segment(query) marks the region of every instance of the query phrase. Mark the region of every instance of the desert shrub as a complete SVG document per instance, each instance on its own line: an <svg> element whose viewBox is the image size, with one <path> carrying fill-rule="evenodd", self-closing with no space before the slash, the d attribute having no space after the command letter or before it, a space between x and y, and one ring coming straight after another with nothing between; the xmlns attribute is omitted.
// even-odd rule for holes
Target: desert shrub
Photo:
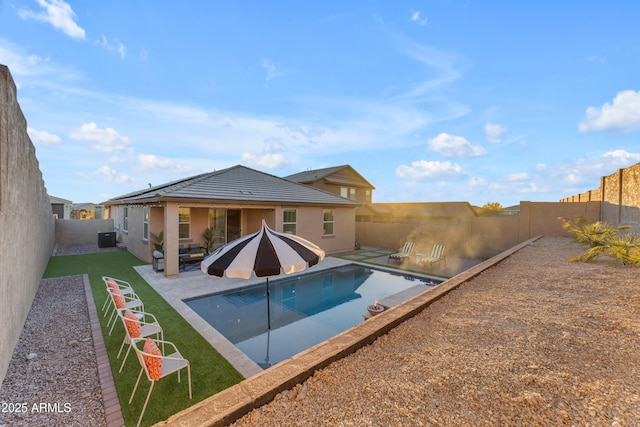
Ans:
<svg viewBox="0 0 640 427"><path fill-rule="evenodd" d="M584 217L578 217L574 223L563 217L558 218L563 222L563 226L568 232L572 234L577 242L589 246L589 249L584 254L571 258L570 261L576 261L587 262L601 254L605 254L610 256L622 265L635 264L640 263L640 236L636 233L623 233L620 231L631 228L628 226L623 226L615 227L605 222L588 223Z"/></svg>

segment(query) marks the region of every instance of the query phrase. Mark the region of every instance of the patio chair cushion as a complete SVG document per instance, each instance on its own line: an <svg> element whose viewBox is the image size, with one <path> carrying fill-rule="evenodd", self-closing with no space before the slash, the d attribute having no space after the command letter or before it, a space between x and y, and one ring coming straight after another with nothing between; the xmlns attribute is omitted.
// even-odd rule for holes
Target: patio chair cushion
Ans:
<svg viewBox="0 0 640 427"><path fill-rule="evenodd" d="M131 310L126 310L124 315L125 319L125 323L129 334L132 338L139 338L141 335L141 328L140 323L136 317Z"/></svg>
<svg viewBox="0 0 640 427"><path fill-rule="evenodd" d="M126 302L124 297L122 293L119 288L118 288L113 291L113 294L114 302L117 308L120 309L124 308L126 306Z"/></svg>
<svg viewBox="0 0 640 427"><path fill-rule="evenodd" d="M148 374L151 379L155 381L159 380L161 376L162 372L162 359L159 357L153 357L145 355L144 358L145 364L147 368ZM162 356L162 354L155 342L151 339L147 338L144 345L143 350L144 353L152 354L153 355Z"/></svg>

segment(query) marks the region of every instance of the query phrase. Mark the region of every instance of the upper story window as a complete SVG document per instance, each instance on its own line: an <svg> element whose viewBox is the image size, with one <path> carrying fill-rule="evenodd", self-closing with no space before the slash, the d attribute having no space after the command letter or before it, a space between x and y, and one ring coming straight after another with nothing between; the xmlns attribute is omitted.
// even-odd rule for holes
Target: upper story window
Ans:
<svg viewBox="0 0 640 427"><path fill-rule="evenodd" d="M372 198L372 194L371 189L366 189L365 192L365 201L367 202L371 202Z"/></svg>
<svg viewBox="0 0 640 427"><path fill-rule="evenodd" d="M149 237L149 207L144 205L143 210L143 238L146 242L147 241Z"/></svg>
<svg viewBox="0 0 640 427"><path fill-rule="evenodd" d="M323 209L323 235L333 235L334 233L334 210L332 209Z"/></svg>
<svg viewBox="0 0 640 427"><path fill-rule="evenodd" d="M122 225L123 231L128 231L128 208L129 207L125 206L123 208L123 223Z"/></svg>
<svg viewBox="0 0 640 427"><path fill-rule="evenodd" d="M179 239L188 239L190 236L190 229L191 215L190 208L179 208L178 214L179 218L179 228L178 232L179 236Z"/></svg>
<svg viewBox="0 0 640 427"><path fill-rule="evenodd" d="M297 210L295 209L283 209L283 232L290 234L296 234Z"/></svg>
<svg viewBox="0 0 640 427"><path fill-rule="evenodd" d="M354 187L341 187L340 190L340 195L345 198L350 198L348 199L356 200L356 188Z"/></svg>

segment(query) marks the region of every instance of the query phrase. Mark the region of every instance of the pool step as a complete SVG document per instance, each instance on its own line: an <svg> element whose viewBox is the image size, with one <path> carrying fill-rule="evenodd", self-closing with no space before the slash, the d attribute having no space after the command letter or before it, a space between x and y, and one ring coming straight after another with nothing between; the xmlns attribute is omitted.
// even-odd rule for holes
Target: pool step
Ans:
<svg viewBox="0 0 640 427"><path fill-rule="evenodd" d="M239 294L224 295L224 298L235 306L238 307L243 307L248 305L253 304L261 300L264 300L264 295L256 293L243 293Z"/></svg>

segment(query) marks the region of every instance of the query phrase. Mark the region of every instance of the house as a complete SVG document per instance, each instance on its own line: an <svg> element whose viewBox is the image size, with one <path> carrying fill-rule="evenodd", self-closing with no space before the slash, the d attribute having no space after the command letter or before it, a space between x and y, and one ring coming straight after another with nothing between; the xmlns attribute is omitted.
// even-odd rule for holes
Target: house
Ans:
<svg viewBox="0 0 640 427"><path fill-rule="evenodd" d="M72 201L52 196L49 196L50 201L53 214L56 219L70 219L70 216L72 208Z"/></svg>
<svg viewBox="0 0 640 427"><path fill-rule="evenodd" d="M372 191L376 188L349 165L344 165L340 166L319 169L309 170L284 177L286 179L295 182L307 185L362 203L371 203L372 199Z"/></svg>
<svg viewBox="0 0 640 427"><path fill-rule="evenodd" d="M359 202L360 206L356 210L356 215L357 221L370 221L372 214L371 204L372 202L372 193L375 187L354 169L349 165L338 166L305 171L284 177L285 179L310 186L316 188Z"/></svg>
<svg viewBox="0 0 640 427"><path fill-rule="evenodd" d="M102 219L103 215L103 208L101 205L97 205L93 203L80 203L72 205L71 215L71 219L78 219L82 220L93 219Z"/></svg>
<svg viewBox="0 0 640 427"><path fill-rule="evenodd" d="M155 241L153 237L163 233L164 269L166 277L176 276L179 271L179 247L206 246L203 230L210 228L213 232L212 250L242 236L258 231L263 218L272 229L298 235L318 245L328 254L353 249L355 240L355 212L358 202L335 194L238 165L230 168L198 175L116 197L104 202L106 218L113 219L119 242L135 255L148 262L152 261Z"/></svg>

